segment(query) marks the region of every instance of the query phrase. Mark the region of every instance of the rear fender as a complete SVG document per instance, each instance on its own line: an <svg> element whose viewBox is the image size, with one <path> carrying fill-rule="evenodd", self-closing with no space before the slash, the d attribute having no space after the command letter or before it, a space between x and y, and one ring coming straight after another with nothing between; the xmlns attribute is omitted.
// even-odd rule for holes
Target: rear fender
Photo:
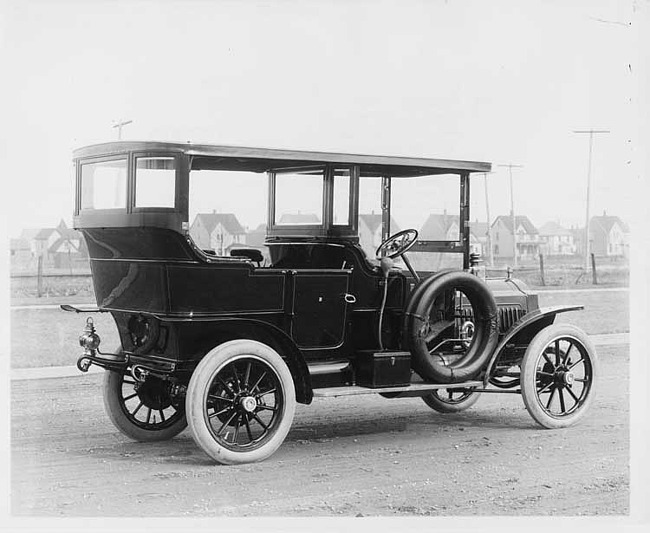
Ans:
<svg viewBox="0 0 650 533"><path fill-rule="evenodd" d="M518 335L525 334L531 338L539 331L545 327L553 323L556 315L560 313L584 309L584 305L576 305L574 306L555 306L536 309L525 315L512 325L498 344L493 354L488 362L483 380L485 386L487 386L493 367L506 346Z"/></svg>
<svg viewBox="0 0 650 533"><path fill-rule="evenodd" d="M296 399L299 403L310 404L313 398L313 393L309 371L303 356L292 339L283 331L274 325L257 320L233 318L216 319L212 318L195 318L191 321L211 321L211 337L217 345L234 339L249 339L258 341L271 347L283 358L290 370L295 386ZM162 316L160 320L166 320Z"/></svg>

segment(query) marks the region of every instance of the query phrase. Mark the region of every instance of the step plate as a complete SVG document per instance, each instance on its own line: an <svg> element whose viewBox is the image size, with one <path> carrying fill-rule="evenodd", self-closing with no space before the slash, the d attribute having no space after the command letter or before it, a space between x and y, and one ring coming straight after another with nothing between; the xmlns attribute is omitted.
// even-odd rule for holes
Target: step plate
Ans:
<svg viewBox="0 0 650 533"><path fill-rule="evenodd" d="M373 388L354 386L349 386L314 389L313 392L314 397L332 397L358 395L395 392L411 392L420 391L425 392L439 389L456 388L465 388L469 387L478 388L483 388L483 383L480 381L470 381L462 383L450 384L414 383L404 386Z"/></svg>

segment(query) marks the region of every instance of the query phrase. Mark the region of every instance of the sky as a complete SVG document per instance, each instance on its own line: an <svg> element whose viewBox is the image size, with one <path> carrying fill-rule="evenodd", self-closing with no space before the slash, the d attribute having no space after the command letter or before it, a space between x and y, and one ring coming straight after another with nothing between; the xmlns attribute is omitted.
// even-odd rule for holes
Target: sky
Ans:
<svg viewBox="0 0 650 533"><path fill-rule="evenodd" d="M648 0L542 1L471 0L382 2L358 1L160 1L95 1L8 1L3 9L2 42L8 83L5 89L4 171L12 190L5 211L7 233L16 237L22 228L55 226L62 217L70 225L73 205L72 149L117 138L115 120L133 120L121 131L124 140L161 140L486 161L494 165L487 179L491 218L510 212L509 164L522 165L512 169L515 212L528 215L538 226L552 219L568 227L585 225L589 137L573 130L602 129L611 133L594 136L590 213L618 215L629 222L630 206L639 195L639 140L638 17L650 11ZM486 220L483 176L472 187L472 219ZM426 219L428 193L406 198L403 209ZM251 214L241 222L252 227L259 221ZM232 192L240 205L246 189ZM228 211L226 200L219 202L219 210Z"/></svg>

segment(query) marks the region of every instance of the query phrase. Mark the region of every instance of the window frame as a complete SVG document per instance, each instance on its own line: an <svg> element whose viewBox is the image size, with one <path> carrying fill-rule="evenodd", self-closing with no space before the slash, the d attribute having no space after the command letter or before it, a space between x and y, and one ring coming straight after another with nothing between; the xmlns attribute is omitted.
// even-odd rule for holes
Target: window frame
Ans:
<svg viewBox="0 0 650 533"><path fill-rule="evenodd" d="M181 159L177 153L147 151L147 152L130 152L129 179L129 213L136 213L157 212L168 213L177 212L180 210L181 182ZM136 206L137 168L137 158L171 158L174 162L174 207L160 207L154 206L140 207Z"/></svg>
<svg viewBox="0 0 650 533"><path fill-rule="evenodd" d="M75 213L78 215L82 213L117 213L122 212L127 213L129 206L129 190L130 154L116 154L114 155L90 158L79 161L77 170L76 197ZM126 177L125 204L123 207L101 208L86 208L82 207L83 191L83 166L101 163L110 161L122 161L126 162Z"/></svg>
<svg viewBox="0 0 650 533"><path fill-rule="evenodd" d="M123 153L117 153L104 156L84 158L77 161L76 176L76 189L75 216L95 214L99 216L103 214L126 214L161 213L165 214L180 213L186 208L183 192L183 170L186 165L181 154L174 152L152 150ZM104 162L106 161L126 161L127 165L126 186L126 206L117 208L108 208L98 209L82 208L82 171L84 165ZM175 168L174 177L174 207L135 207L136 177L136 159L140 157L164 157L173 159Z"/></svg>
<svg viewBox="0 0 650 533"><path fill-rule="evenodd" d="M358 199L360 167L356 165L334 164L326 164L322 165L308 165L289 168L273 169L268 171L269 187L269 196L267 220L267 232L269 236L357 236L358 222ZM284 173L294 173L322 169L322 203L321 224L276 224L277 176ZM334 198L334 171L349 170L348 209L348 224L334 224L333 220Z"/></svg>

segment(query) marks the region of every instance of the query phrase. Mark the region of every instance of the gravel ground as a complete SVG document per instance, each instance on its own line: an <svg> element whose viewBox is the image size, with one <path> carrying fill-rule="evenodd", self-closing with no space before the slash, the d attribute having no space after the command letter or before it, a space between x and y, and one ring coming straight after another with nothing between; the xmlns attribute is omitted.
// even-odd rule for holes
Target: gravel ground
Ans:
<svg viewBox="0 0 650 533"><path fill-rule="evenodd" d="M601 375L597 397L588 416L577 426L562 430L545 430L535 426L518 395L486 395L468 412L452 415L435 414L418 399L388 400L375 395L317 400L310 406L299 405L291 432L277 453L263 463L227 467L214 465L196 445L187 431L168 442L149 444L131 442L113 428L102 410L99 374L72 378L16 381L12 383L11 468L11 509L14 516L117 517L214 517L335 517L533 516L624 515L629 513L629 448L628 347L617 346L600 349Z"/></svg>

